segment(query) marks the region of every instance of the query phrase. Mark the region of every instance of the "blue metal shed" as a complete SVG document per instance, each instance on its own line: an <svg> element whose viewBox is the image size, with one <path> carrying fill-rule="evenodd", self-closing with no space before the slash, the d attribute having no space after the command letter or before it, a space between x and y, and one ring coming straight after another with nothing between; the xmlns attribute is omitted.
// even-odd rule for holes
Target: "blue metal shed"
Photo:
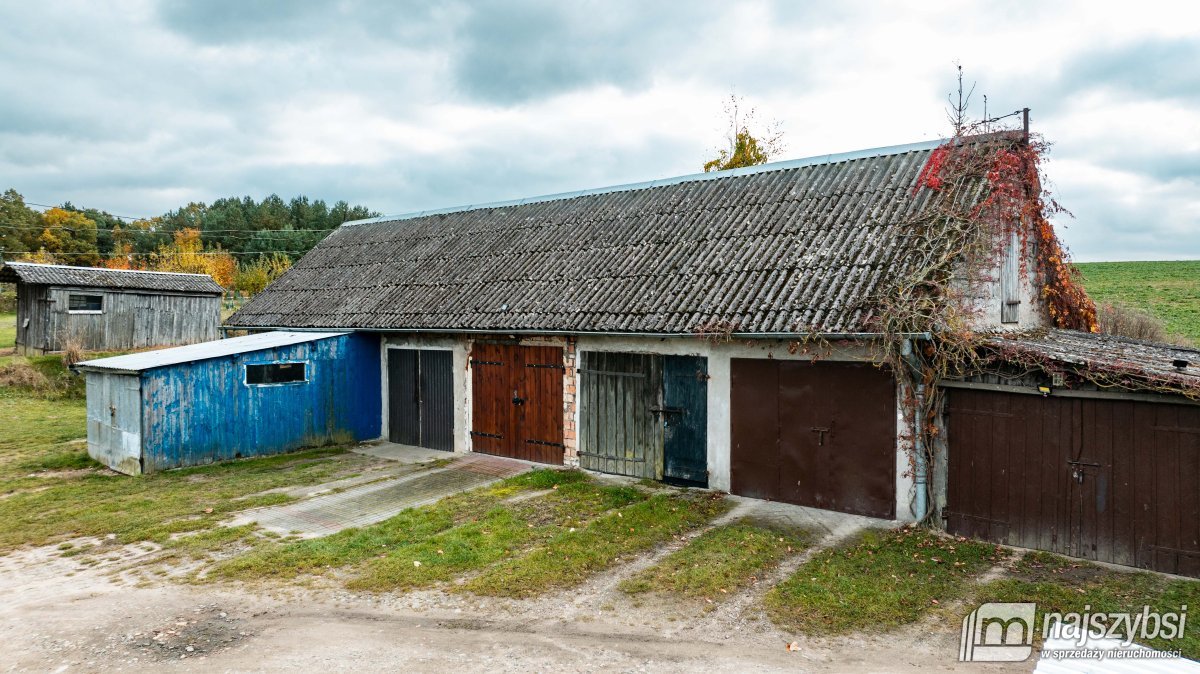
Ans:
<svg viewBox="0 0 1200 674"><path fill-rule="evenodd" d="M137 474L245 457L267 455L331 443L374 439L381 435L381 386L378 336L364 333L270 332L180 347L81 362L74 367L85 374L87 389L87 430L89 455L121 473Z"/></svg>

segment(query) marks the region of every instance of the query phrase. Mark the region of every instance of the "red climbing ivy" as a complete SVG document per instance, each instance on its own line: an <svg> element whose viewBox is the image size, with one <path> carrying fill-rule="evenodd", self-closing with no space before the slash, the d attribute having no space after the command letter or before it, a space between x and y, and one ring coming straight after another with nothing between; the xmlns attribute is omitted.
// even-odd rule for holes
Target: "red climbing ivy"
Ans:
<svg viewBox="0 0 1200 674"><path fill-rule="evenodd" d="M1028 274L1026 260L1034 259L1033 281L1039 289L1049 321L1055 327L1094 332L1098 330L1096 306L1083 288L1078 270L1071 264L1068 251L1056 234L1051 217L1070 214L1043 189L1040 170L1048 145L1038 135L1026 139L1013 131L982 136L955 138L934 150L920 173L914 191L981 190L973 205L966 213L946 214L990 240L992 246L972 249L969 245L963 251L977 268L998 263L1009 235L1016 233L1021 245L1021 274ZM960 194L947 203L958 203ZM981 172L983 179L981 186L977 178Z"/></svg>
<svg viewBox="0 0 1200 674"><path fill-rule="evenodd" d="M924 471L933 471L944 393L935 382L979 373L987 367L979 351L985 336L977 331L979 305L974 301L992 280L1014 235L1019 243L1020 275L1036 286L1048 322L1055 327L1096 331L1096 310L1050 220L1056 215L1070 215L1044 190L1039 172L1048 146L1039 136L1028 137L1022 130L989 131L981 133L963 132L932 151L912 187L913 199L923 202L905 226L913 256L911 268L891 282L879 299L880 310L874 320L884 338L876 342L878 360L891 366L905 384L902 409L914 436L905 438L916 471L917 447L922 448ZM933 338L908 351L907 335L927 333ZM922 384L925 396L914 394Z"/></svg>

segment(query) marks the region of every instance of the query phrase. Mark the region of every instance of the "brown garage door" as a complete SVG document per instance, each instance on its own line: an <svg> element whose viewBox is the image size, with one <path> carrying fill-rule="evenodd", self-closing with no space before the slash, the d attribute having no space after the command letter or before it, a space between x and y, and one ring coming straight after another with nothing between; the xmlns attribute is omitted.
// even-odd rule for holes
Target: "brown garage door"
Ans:
<svg viewBox="0 0 1200 674"><path fill-rule="evenodd" d="M553 464L563 464L563 384L564 370L562 349L557 347L533 346L481 342L473 345L471 354L473 415L471 436L473 451Z"/></svg>
<svg viewBox="0 0 1200 674"><path fill-rule="evenodd" d="M733 359L731 363L731 490L735 494L876 517L895 518L896 419L895 382L888 372L869 365L752 359Z"/></svg>
<svg viewBox="0 0 1200 674"><path fill-rule="evenodd" d="M949 392L948 421L949 466L945 515L949 532L1016 546L1046 550L1072 556L1193 576L1200 576L1200 407L1104 399L1085 399L957 389Z"/></svg>

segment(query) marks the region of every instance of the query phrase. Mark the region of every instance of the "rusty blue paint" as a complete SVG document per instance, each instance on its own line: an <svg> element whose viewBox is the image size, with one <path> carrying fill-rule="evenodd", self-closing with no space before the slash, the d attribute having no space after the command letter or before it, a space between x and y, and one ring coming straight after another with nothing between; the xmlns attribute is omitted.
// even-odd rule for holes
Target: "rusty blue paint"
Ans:
<svg viewBox="0 0 1200 674"><path fill-rule="evenodd" d="M365 333L355 333L150 369L142 372L142 469L146 472L284 452L336 442L379 438L381 431L381 385L378 336ZM246 385L244 365L279 361L306 362L308 381L278 385Z"/></svg>

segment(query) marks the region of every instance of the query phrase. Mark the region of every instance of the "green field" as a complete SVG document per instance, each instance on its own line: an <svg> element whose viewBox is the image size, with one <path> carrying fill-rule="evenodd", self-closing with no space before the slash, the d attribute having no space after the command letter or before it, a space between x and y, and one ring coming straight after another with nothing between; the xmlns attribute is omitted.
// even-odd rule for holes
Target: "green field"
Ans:
<svg viewBox="0 0 1200 674"><path fill-rule="evenodd" d="M13 347L15 343L16 327L16 314L0 314L0 352L3 352Z"/></svg>
<svg viewBox="0 0 1200 674"><path fill-rule="evenodd" d="M1120 262L1082 263L1077 265L1083 273L1085 288L1097 303L1111 303L1148 311L1165 322L1169 332L1185 337L1193 343L1200 344L1200 261L1164 261L1160 262Z"/></svg>

